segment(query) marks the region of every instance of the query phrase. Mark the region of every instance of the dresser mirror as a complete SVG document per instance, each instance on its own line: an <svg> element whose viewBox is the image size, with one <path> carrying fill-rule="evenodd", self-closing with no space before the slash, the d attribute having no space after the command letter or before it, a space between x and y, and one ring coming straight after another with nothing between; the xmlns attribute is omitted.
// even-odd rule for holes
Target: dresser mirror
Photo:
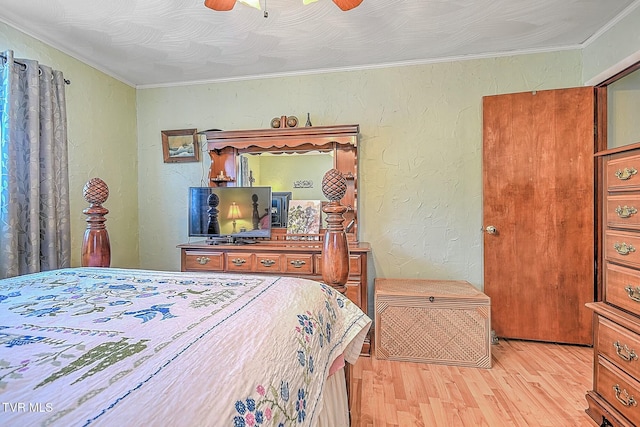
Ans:
<svg viewBox="0 0 640 427"><path fill-rule="evenodd" d="M288 204L290 200L325 200L322 190L322 180L325 173L333 167L334 160L332 152L310 151L309 152L275 153L270 152L246 153L238 155L238 186L245 187L271 187L273 196L272 217L272 227L286 228ZM326 228L326 217L322 215L322 228ZM287 197L282 198L280 193L285 193Z"/></svg>
<svg viewBox="0 0 640 427"><path fill-rule="evenodd" d="M301 153L288 153L276 154L268 152L262 153L246 153L238 155L239 163L239 174L238 186L270 186L274 192L292 192L292 198L301 200L324 199L321 187L321 183L325 172L333 167L333 152L310 151Z"/></svg>
<svg viewBox="0 0 640 427"><path fill-rule="evenodd" d="M357 142L359 125L340 126L311 127L236 131L205 131L211 163L209 177L211 186L270 186L274 193L291 193L290 200L326 200L322 190L322 180L326 172L333 168L338 169L347 180L347 191L341 203L348 207L344 223L351 240L357 240ZM286 233L286 227L282 227L282 233Z"/></svg>
<svg viewBox="0 0 640 427"><path fill-rule="evenodd" d="M637 143L640 135L640 121L637 120L637 113L640 108L640 70L636 70L617 80L607 86L607 148L615 148Z"/></svg>

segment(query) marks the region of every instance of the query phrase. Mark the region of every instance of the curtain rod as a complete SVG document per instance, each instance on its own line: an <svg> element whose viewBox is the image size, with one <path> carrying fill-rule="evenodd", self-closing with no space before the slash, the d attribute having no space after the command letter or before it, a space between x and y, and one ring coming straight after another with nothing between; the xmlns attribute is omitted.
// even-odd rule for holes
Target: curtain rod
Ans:
<svg viewBox="0 0 640 427"><path fill-rule="evenodd" d="M14 62L24 67L24 70L26 70L27 66L27 64L20 61L14 59ZM7 59L7 57L3 54L0 53L0 58L2 58L5 62ZM72 84L71 83L71 81L67 79L64 79L64 83L68 85ZM41 70L38 71L41 73Z"/></svg>

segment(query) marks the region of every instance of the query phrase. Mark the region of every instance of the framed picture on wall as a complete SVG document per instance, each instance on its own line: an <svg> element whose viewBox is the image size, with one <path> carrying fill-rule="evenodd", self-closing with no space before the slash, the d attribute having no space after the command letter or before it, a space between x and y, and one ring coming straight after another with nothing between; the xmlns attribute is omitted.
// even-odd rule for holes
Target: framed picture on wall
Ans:
<svg viewBox="0 0 640 427"><path fill-rule="evenodd" d="M199 162L199 149L197 129L181 129L179 130L165 130L161 131L164 160L165 163Z"/></svg>

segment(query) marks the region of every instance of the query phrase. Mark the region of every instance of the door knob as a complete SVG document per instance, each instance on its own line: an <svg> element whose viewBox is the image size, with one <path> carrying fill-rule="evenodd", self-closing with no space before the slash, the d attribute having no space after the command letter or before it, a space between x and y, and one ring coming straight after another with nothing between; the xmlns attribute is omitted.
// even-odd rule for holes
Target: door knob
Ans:
<svg viewBox="0 0 640 427"><path fill-rule="evenodd" d="M490 225L485 228L485 231L489 234L497 234L497 230L496 227Z"/></svg>

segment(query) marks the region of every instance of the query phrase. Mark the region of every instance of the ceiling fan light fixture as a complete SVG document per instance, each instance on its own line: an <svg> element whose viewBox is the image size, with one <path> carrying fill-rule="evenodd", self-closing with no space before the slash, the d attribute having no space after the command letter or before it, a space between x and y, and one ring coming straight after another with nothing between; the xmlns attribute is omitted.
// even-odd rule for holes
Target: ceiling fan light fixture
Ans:
<svg viewBox="0 0 640 427"><path fill-rule="evenodd" d="M261 8L259 0L236 0L239 2L257 9L260 10L261 10Z"/></svg>

